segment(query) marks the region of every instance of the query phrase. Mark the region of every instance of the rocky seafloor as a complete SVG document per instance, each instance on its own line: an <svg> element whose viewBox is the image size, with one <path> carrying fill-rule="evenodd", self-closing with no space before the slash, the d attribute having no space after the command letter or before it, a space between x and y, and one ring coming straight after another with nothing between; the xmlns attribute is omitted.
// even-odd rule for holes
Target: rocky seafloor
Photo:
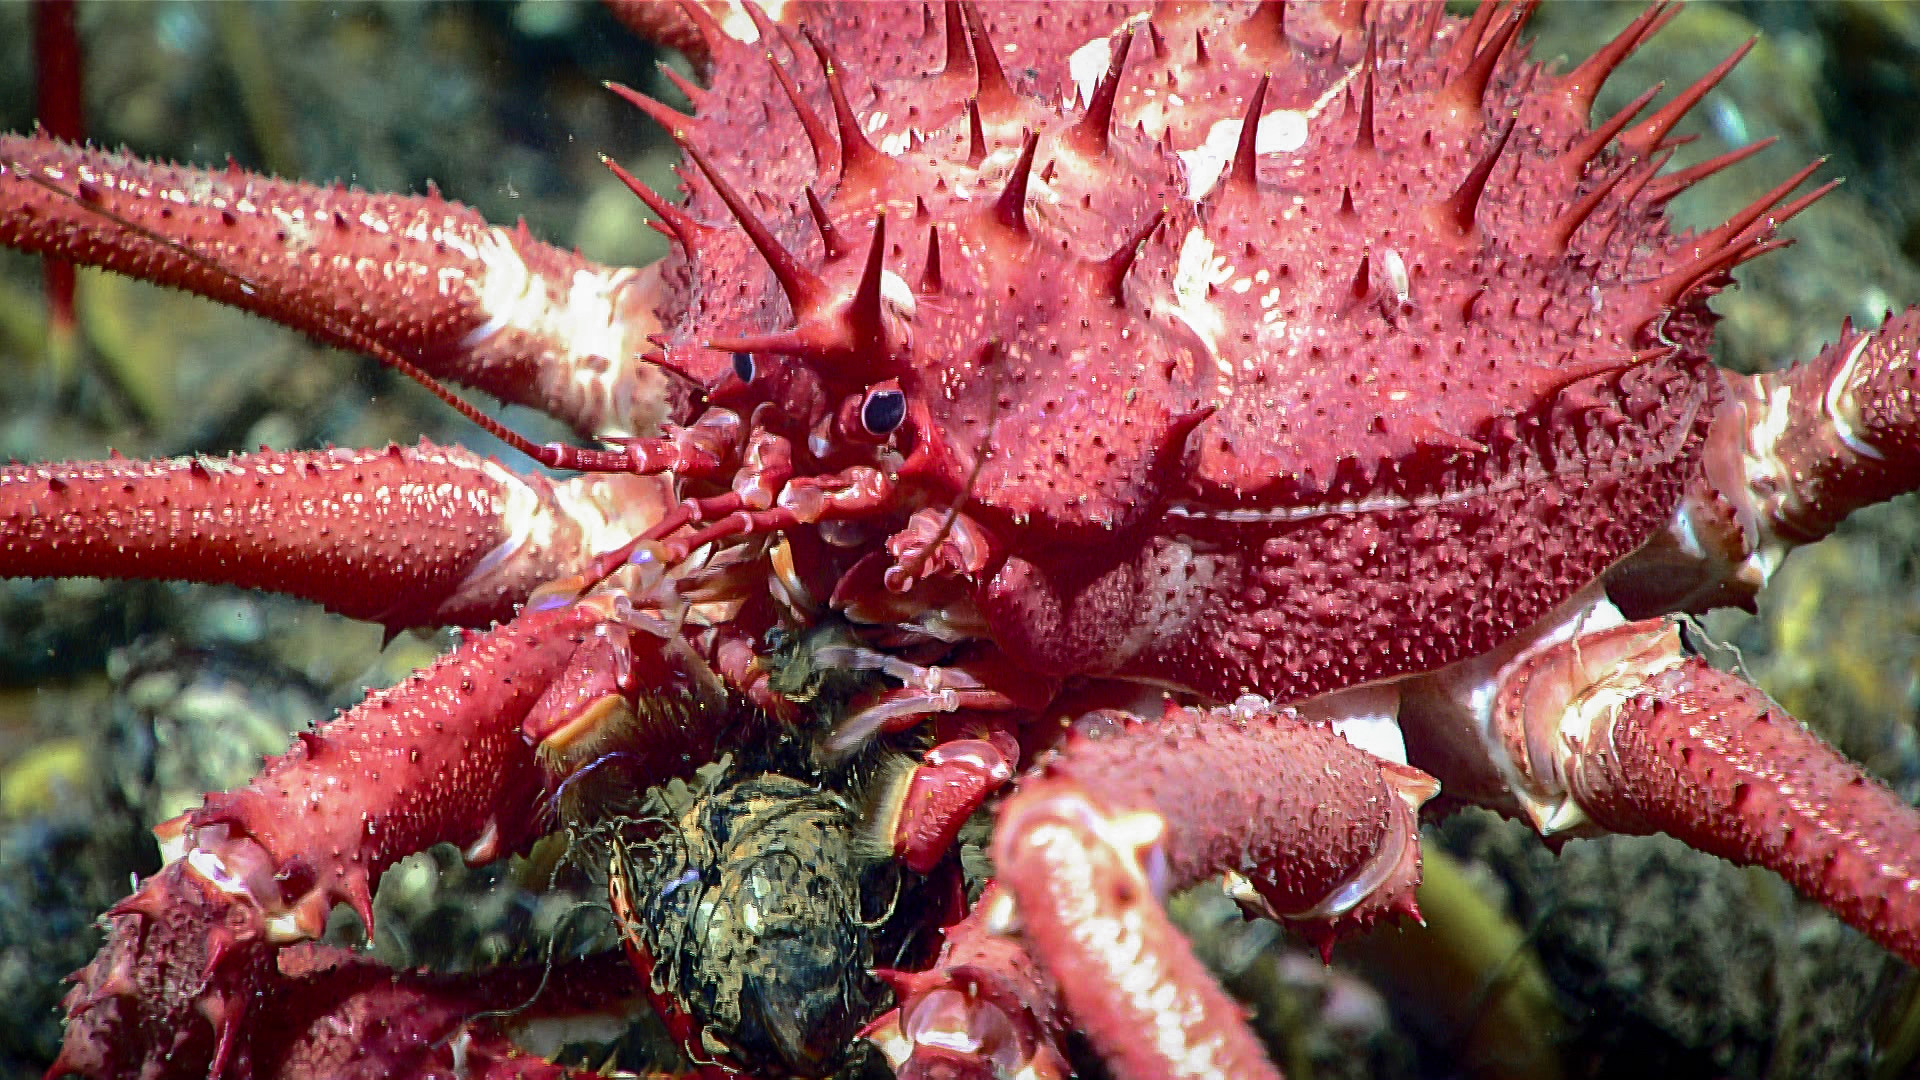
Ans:
<svg viewBox="0 0 1920 1080"><path fill-rule="evenodd" d="M1472 812L1428 830L1437 858L1427 931L1387 931L1338 951L1329 970L1268 924L1244 923L1211 895L1187 897L1180 909L1295 1078L1556 1076L1897 1077L1915 1067L1914 974L1762 873L1734 868L1656 837L1574 842L1556 857L1520 826ZM416 192L432 179L447 195L608 261L643 262L661 251L640 207L596 162L605 151L668 188L660 132L598 87L607 77L659 91L651 56L592 4L82 4L91 131L143 154ZM156 862L143 828L180 810L207 787L238 783L294 731L428 660L447 639L408 634L383 649L379 632L270 596L224 589L79 581L10 583L0 590L0 1001L0 1075L38 1075L57 1046L59 979L93 952L92 918ZM1848 314L1861 321L1920 299L1920 4L1693 4L1613 82L1600 108L1609 112L1658 78L1680 86L1760 29L1756 53L1696 112L1683 164L1773 133L1784 145L1675 202L1676 217L1712 223L1818 153L1848 185L1787 227L1797 246L1742 270L1742 287L1720 297L1724 362L1751 371L1813 354ZM83 280L83 350L71 367L48 364L36 262L3 253L0 267L0 453L23 459L170 454L430 438L501 451L426 394L361 359L321 350L258 321L176 294L93 275ZM1790 557L1753 617L1723 612L1706 624L1766 690L1912 799L1920 796L1914 723L1920 692L1920 511L1911 497L1855 516L1832 539ZM592 938L591 896L528 890L524 865L468 873L453 856L429 852L383 882L381 955L392 962L471 968ZM1585 56L1638 6L1548 3L1534 20L1535 57ZM0 4L0 127L23 129L32 119L26 4ZM507 409L509 423L542 434L532 414Z"/></svg>

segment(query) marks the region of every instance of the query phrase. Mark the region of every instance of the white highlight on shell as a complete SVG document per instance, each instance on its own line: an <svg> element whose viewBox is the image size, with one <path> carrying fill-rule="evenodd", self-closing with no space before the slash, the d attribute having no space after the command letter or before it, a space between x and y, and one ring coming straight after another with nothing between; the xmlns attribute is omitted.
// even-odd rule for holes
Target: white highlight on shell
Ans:
<svg viewBox="0 0 1920 1080"><path fill-rule="evenodd" d="M1404 738L1398 719L1400 704L1400 689L1390 682L1355 687L1319 696L1296 707L1304 717L1329 722L1335 731L1353 746L1377 757L1404 765L1409 763Z"/></svg>
<svg viewBox="0 0 1920 1080"><path fill-rule="evenodd" d="M1198 148L1176 152L1187 168L1188 198L1197 203L1214 189L1225 172L1237 148L1244 122L1240 117L1216 120ZM1308 114L1297 110L1279 109L1262 114L1255 136L1255 150L1257 154L1291 153L1303 147L1308 137Z"/></svg>
<svg viewBox="0 0 1920 1080"><path fill-rule="evenodd" d="M743 43L754 44L760 40L758 29L746 11L742 0L729 0L726 13L719 20L722 30L730 36ZM763 0L761 7L768 18L775 23L781 23L787 0Z"/></svg>
<svg viewBox="0 0 1920 1080"><path fill-rule="evenodd" d="M1229 386L1233 375L1232 367L1222 357L1218 342L1226 333L1225 317L1208 299L1208 287L1224 283L1234 277L1234 271L1217 252L1216 246L1202 228L1195 226L1183 238L1172 283L1175 305L1171 314L1189 326L1205 345Z"/></svg>
<svg viewBox="0 0 1920 1080"><path fill-rule="evenodd" d="M492 228L484 232L477 246L455 244L454 230L434 230L430 240L460 248L483 266L477 282L457 270L440 275L443 295L465 283L488 320L461 338L461 347L476 348L503 331L518 330L539 343L564 343L567 351L558 358L568 377L564 395L589 404L588 411L602 418L601 428L607 435L633 434L625 425L630 403L622 389L633 380L624 325L616 309L616 297L639 276L636 268L620 268L601 273L579 268L566 282L561 296L553 295L560 285L530 271L504 230Z"/></svg>
<svg viewBox="0 0 1920 1080"><path fill-rule="evenodd" d="M1092 40L1072 52L1068 58L1068 69L1075 95L1067 104L1071 107L1085 108L1091 101L1092 97L1112 58L1112 45L1110 39L1103 36Z"/></svg>
<svg viewBox="0 0 1920 1080"><path fill-rule="evenodd" d="M881 274L880 289L882 298L892 304L904 316L911 319L917 311L917 300L912 289L904 279L895 271L883 269Z"/></svg>
<svg viewBox="0 0 1920 1080"><path fill-rule="evenodd" d="M1884 455L1859 435L1857 427L1858 407L1854 397L1854 383L1859 377L1859 361L1875 338L1873 334L1864 334L1853 345L1829 384L1823 400L1824 409L1841 441L1856 453L1871 460L1885 460Z"/></svg>
<svg viewBox="0 0 1920 1080"><path fill-rule="evenodd" d="M1384 251L1382 258L1383 268L1394 291L1399 304L1406 305L1410 303L1410 280L1408 270L1402 257L1397 250L1389 248Z"/></svg>

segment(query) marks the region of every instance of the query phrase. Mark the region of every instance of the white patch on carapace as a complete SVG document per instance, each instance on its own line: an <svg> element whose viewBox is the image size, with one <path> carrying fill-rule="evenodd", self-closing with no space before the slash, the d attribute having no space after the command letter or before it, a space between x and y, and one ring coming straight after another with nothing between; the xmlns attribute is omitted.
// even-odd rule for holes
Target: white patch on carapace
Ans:
<svg viewBox="0 0 1920 1080"><path fill-rule="evenodd" d="M1382 256L1382 263L1389 282L1394 291L1398 303L1404 306L1410 303L1410 280L1408 270L1402 257L1396 249L1386 248Z"/></svg>
<svg viewBox="0 0 1920 1080"><path fill-rule="evenodd" d="M736 40L749 44L757 43L760 39L759 31L740 0L728 0L725 13L719 19L722 30ZM786 4L785 0L763 0L761 7L768 19L775 23L781 22Z"/></svg>
<svg viewBox="0 0 1920 1080"><path fill-rule="evenodd" d="M1189 199L1198 202L1211 192L1225 172L1236 151L1243 125L1242 118L1234 117L1215 121L1199 147L1177 152L1186 165ZM1308 116L1300 111L1281 109L1262 114L1255 136L1256 154L1292 153L1305 144L1308 133Z"/></svg>
<svg viewBox="0 0 1920 1080"><path fill-rule="evenodd" d="M1068 102L1069 107L1085 108L1090 101L1112 60L1112 44L1110 39L1103 36L1092 40L1072 52L1068 58L1068 69L1072 85L1076 93L1076 100Z"/></svg>
<svg viewBox="0 0 1920 1080"><path fill-rule="evenodd" d="M507 231L495 228L484 231L477 245L460 244L456 229L435 230L420 239L461 249L482 265L478 282L460 268L447 268L440 273L440 291L449 295L462 285L470 289L487 320L461 338L461 347L476 350L502 331L518 331L546 347L565 346L557 358L569 385L551 387L554 396L588 403L576 412L602 417L605 434L631 434L622 428L630 404L622 390L633 382L632 360L623 321L616 310L616 298L640 273L634 267L599 271L578 268L566 282L555 282L534 274L517 252Z"/></svg>
<svg viewBox="0 0 1920 1080"><path fill-rule="evenodd" d="M1325 91L1306 109L1276 109L1262 115L1255 136L1255 154L1293 153L1304 147L1310 135L1310 125L1344 90L1359 71L1359 65L1355 65ZM1236 149L1243 123L1240 117L1220 120L1210 127L1201 145L1191 150L1177 152L1187 165L1189 182L1189 198L1197 202L1212 190L1224 172ZM1149 117L1141 117L1151 134L1157 134L1167 119L1162 112ZM1177 109L1180 103L1170 99Z"/></svg>
<svg viewBox="0 0 1920 1080"><path fill-rule="evenodd" d="M889 302L907 319L912 319L917 310L917 300L911 287L899 274L891 270L883 269L881 275L881 297Z"/></svg>
<svg viewBox="0 0 1920 1080"><path fill-rule="evenodd" d="M1233 378L1232 366L1222 358L1218 343L1226 332L1225 317L1208 297L1209 288L1231 280L1235 272L1202 229L1196 226L1182 240L1173 281L1173 297L1175 304L1171 314L1189 326L1204 344L1226 380Z"/></svg>

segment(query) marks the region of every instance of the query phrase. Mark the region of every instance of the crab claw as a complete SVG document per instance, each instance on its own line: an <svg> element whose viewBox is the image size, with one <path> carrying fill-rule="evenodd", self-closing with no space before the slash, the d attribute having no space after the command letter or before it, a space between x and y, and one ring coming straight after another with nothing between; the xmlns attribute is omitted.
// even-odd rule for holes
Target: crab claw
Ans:
<svg viewBox="0 0 1920 1080"><path fill-rule="evenodd" d="M95 959L77 974L63 1004L69 1017L66 1042L46 1076L50 1080L72 1073L93 1076L137 1075L145 1062L193 1063L192 1070L214 1078L251 1072L243 1042L249 1011L275 977L273 944L264 913L249 898L228 889L180 860L168 865L109 913L111 924L107 942Z"/></svg>
<svg viewBox="0 0 1920 1080"><path fill-rule="evenodd" d="M1074 1074L1057 1044L1066 1035L1065 1018L1051 984L1018 939L991 930L989 920L1003 894L997 885L990 884L970 915L945 930L945 941L934 967L922 972L879 971L895 992L899 1005L870 1024L862 1035L882 1050L900 1080L1060 1080Z"/></svg>

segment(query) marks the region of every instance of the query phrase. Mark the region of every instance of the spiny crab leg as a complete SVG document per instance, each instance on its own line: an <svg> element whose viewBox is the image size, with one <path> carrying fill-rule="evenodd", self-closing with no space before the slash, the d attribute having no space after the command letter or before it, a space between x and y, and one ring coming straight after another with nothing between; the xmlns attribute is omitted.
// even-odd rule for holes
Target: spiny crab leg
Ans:
<svg viewBox="0 0 1920 1080"><path fill-rule="evenodd" d="M1671 528L1609 576L1609 591L1631 615L1678 609L1699 611L1720 602L1748 605L1791 548L1820 540L1853 511L1916 489L1920 478L1920 306L1888 318L1877 330L1858 331L1848 322L1838 340L1809 361L1783 370L1747 376L1721 371L1727 394L1710 428L1704 469L1688 487Z"/></svg>
<svg viewBox="0 0 1920 1080"><path fill-rule="evenodd" d="M385 1080L396 1077L460 1076L470 1080L586 1080L600 1073L553 1064L516 1044L514 1037L541 1028L595 1032L610 1022L627 1022L640 1010L639 988L618 955L610 953L554 965L544 963L489 969L482 977L392 970L347 950L308 943L282 951L265 993L277 1008L271 1024L257 1025L247 1049L256 1075L270 1074L278 1080Z"/></svg>
<svg viewBox="0 0 1920 1080"><path fill-rule="evenodd" d="M1213 981L1160 906L1165 895L1225 872L1235 898L1261 914L1289 920L1326 945L1339 932L1363 928L1390 914L1414 915L1420 860L1416 811L1438 788L1430 776L1360 751L1326 725L1311 723L1254 697L1211 711L1177 706L1151 724L1117 711L1105 719L1119 723L1102 738L1071 734L1063 751L1022 784L1000 811L991 854L1008 898L988 918L1004 932L1018 932L1056 982L1069 1011L1117 1077L1278 1077L1232 999Z"/></svg>
<svg viewBox="0 0 1920 1080"><path fill-rule="evenodd" d="M41 136L5 136L0 145L0 244L96 266L196 293L286 324L330 344L358 350L342 329L383 344L432 374L553 415L589 435L650 433L664 417L670 397L663 372L639 359L659 325L653 313L663 289L653 269L610 268L539 242L524 228L493 228L471 208L439 198L375 194L259 177L236 168L212 170L156 163ZM177 242L185 251L156 242L155 235Z"/></svg>
<svg viewBox="0 0 1920 1080"><path fill-rule="evenodd" d="M372 932L372 884L398 859L436 843L451 842L478 864L519 849L543 832L549 778L521 724L614 618L619 607L601 598L529 611L502 627L474 637L434 665L306 734L246 787L209 796L204 806L156 828L168 865L112 910L108 941L65 1000L70 1021L60 1066L90 1075L135 1075L143 1064L187 1054L215 1078L240 1065L258 1033L274 1026L253 1014L268 1007L281 947L319 936L335 903L348 903Z"/></svg>
<svg viewBox="0 0 1920 1080"><path fill-rule="evenodd" d="M1024 1080L1064 1080L1073 1074L1062 1048L1069 1024L1052 983L1018 938L989 928L988 917L1004 903L1003 886L990 882L971 912L959 922L943 930L944 941L937 960L928 970L918 972L880 971L895 991L899 1006L880 1016L861 1033L886 1055L899 1080L930 1080L937 1077L980 1075L982 1063L990 1067L989 1075Z"/></svg>
<svg viewBox="0 0 1920 1080"><path fill-rule="evenodd" d="M1520 780L1515 793L1544 835L1665 832L1702 851L1772 871L1910 964L1920 964L1920 814L1739 677L1714 669L1686 649L1673 620L1645 620L1582 634L1523 655L1502 669L1490 705L1491 735Z"/></svg>
<svg viewBox="0 0 1920 1080"><path fill-rule="evenodd" d="M256 453L223 458L194 457L152 462L124 459L0 467L0 575L175 579L267 589L317 602L334 611L397 629L446 624L482 626L507 617L542 583L577 572L598 553L619 546L660 520L672 498L664 478L593 475L555 483L537 475L521 476L467 451L422 443L415 447Z"/></svg>

